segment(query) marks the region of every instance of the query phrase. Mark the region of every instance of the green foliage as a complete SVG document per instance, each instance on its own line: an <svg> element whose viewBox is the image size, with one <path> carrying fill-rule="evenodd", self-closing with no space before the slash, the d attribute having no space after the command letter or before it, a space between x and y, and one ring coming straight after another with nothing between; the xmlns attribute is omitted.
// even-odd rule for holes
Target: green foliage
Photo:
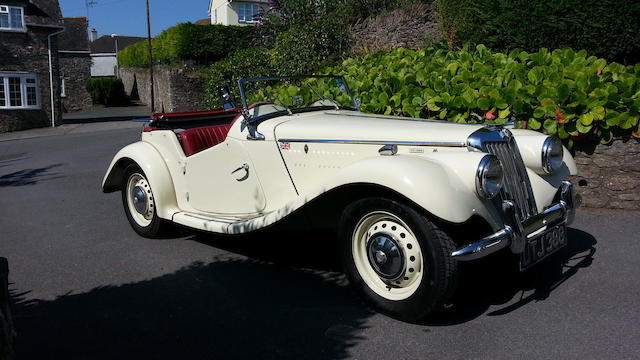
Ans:
<svg viewBox="0 0 640 360"><path fill-rule="evenodd" d="M183 23L170 28L164 31L152 40L153 55L155 63L169 64L183 62L199 65L206 65L220 60L240 49L251 46L252 32L251 27L214 25L205 26L188 23ZM119 66L140 67L148 67L148 43L144 41L125 48L118 52Z"/></svg>
<svg viewBox="0 0 640 360"><path fill-rule="evenodd" d="M123 83L120 79L113 77L108 77L104 78L91 78L86 81L86 88L90 95L94 104L111 105L123 105L127 103L128 99L125 92Z"/></svg>
<svg viewBox="0 0 640 360"><path fill-rule="evenodd" d="M563 48L586 49L590 54L625 63L640 62L640 1L602 0L437 0L440 14L440 22L446 37L451 45L459 45L463 43L484 44L494 50L503 50L519 49L527 51L536 51L541 48Z"/></svg>
<svg viewBox="0 0 640 360"><path fill-rule="evenodd" d="M332 57L342 54L345 48L348 34L347 29L338 18L326 17L317 20L304 23L293 26L288 30L278 35L275 46L273 59L274 65L279 75L298 75L313 72Z"/></svg>
<svg viewBox="0 0 640 360"><path fill-rule="evenodd" d="M263 48L257 47L253 47L238 51L226 59L213 64L209 69L207 84L207 91L206 98L208 103L213 106L218 106L218 95L216 90L216 86L223 83L229 83L232 87L233 94L238 94L237 84L237 80L241 78L264 76L269 76L274 74L274 70L271 61L271 55Z"/></svg>
<svg viewBox="0 0 640 360"><path fill-rule="evenodd" d="M462 123L503 123L515 120L516 125L558 136L571 147L574 141L589 137L607 144L616 135L633 133L640 138L638 123L640 106L640 65L625 66L587 55L586 51L576 51L569 49L549 51L544 48L534 53L513 51L508 54L491 52L482 44L473 49L465 48L457 52L436 48L417 50L400 49L346 60L339 66L326 69L326 73L340 73L346 77L352 90L362 100L362 110L367 112L447 120Z"/></svg>

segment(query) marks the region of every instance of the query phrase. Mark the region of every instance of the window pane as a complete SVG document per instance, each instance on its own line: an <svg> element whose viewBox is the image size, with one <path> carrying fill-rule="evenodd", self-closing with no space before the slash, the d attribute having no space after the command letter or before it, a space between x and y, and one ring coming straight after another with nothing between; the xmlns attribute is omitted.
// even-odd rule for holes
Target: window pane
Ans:
<svg viewBox="0 0 640 360"><path fill-rule="evenodd" d="M253 21L257 21L257 16L259 13L261 9L260 6L254 4L252 7L253 8L251 20Z"/></svg>
<svg viewBox="0 0 640 360"><path fill-rule="evenodd" d="M7 13L0 13L0 27L3 28L9 28L9 14Z"/></svg>
<svg viewBox="0 0 640 360"><path fill-rule="evenodd" d="M12 28L21 29L23 28L22 17L22 8L10 8L11 26Z"/></svg>
<svg viewBox="0 0 640 360"><path fill-rule="evenodd" d="M29 85L26 89L27 101L27 105L30 106L36 106L38 105L37 100L37 91L36 87L30 86Z"/></svg>
<svg viewBox="0 0 640 360"><path fill-rule="evenodd" d="M22 106L21 87L21 79L18 77L8 77L9 106L13 106L18 107Z"/></svg>
<svg viewBox="0 0 640 360"><path fill-rule="evenodd" d="M239 4L239 21L246 21L246 4Z"/></svg>
<svg viewBox="0 0 640 360"><path fill-rule="evenodd" d="M4 83L4 78L2 77L0 77L0 107L5 107L6 105Z"/></svg>

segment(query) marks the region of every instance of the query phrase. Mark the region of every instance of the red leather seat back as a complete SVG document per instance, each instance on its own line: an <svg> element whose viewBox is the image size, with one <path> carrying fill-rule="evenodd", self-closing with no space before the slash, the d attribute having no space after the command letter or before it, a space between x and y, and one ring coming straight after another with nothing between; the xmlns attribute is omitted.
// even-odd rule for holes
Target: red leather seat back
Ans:
<svg viewBox="0 0 640 360"><path fill-rule="evenodd" d="M186 156L190 156L194 154L216 145L224 141L231 127L231 124L227 124L223 125L219 125L195 128L186 130L178 134L178 137L184 152Z"/></svg>

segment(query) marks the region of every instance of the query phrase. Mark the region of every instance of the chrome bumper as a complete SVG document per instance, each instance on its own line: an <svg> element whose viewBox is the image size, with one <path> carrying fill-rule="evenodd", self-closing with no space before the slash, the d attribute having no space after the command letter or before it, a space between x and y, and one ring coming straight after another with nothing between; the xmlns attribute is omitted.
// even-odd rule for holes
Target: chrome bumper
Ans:
<svg viewBox="0 0 640 360"><path fill-rule="evenodd" d="M505 223L504 228L478 241L465 246L454 251L452 255L456 260L464 261L477 259L488 255L509 246L513 253L519 254L523 252L528 238L551 227L564 223L568 225L573 222L576 208L580 206L580 197L575 192L572 183L564 180L559 188L560 196L559 202L548 207L543 212L526 219L522 220L516 210L516 204L510 200L505 200L502 204Z"/></svg>

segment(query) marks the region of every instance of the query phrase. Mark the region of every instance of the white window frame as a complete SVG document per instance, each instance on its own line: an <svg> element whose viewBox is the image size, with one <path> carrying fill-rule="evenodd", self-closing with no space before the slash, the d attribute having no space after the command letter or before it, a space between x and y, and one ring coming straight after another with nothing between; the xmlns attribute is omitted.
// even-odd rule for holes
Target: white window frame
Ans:
<svg viewBox="0 0 640 360"><path fill-rule="evenodd" d="M16 6L0 5L0 13L6 13L9 18L9 27L0 27L0 31L21 32L25 32L26 28L24 12L24 8L22 7ZM22 27L11 27L11 9L19 9L21 14L21 19Z"/></svg>
<svg viewBox="0 0 640 360"><path fill-rule="evenodd" d="M0 78L2 78L4 89L4 100L5 104L4 106L0 105L0 109L41 109L40 98L40 88L38 79L35 74L13 73L0 73ZM9 83L9 78L20 78L21 106L10 106ZM35 88L36 94L36 105L27 105L27 87ZM32 84L27 84L27 79L32 79L36 82Z"/></svg>
<svg viewBox="0 0 640 360"><path fill-rule="evenodd" d="M262 9L260 5L249 3L239 3L238 6L238 22L241 23L245 23L249 24L253 23L257 23L260 21L254 20L254 16L258 14ZM244 19L241 19L241 12L242 14L241 7L246 6L250 7L251 11L251 16L252 20L246 20L246 17L244 13L243 15ZM256 10L255 12L252 10Z"/></svg>

